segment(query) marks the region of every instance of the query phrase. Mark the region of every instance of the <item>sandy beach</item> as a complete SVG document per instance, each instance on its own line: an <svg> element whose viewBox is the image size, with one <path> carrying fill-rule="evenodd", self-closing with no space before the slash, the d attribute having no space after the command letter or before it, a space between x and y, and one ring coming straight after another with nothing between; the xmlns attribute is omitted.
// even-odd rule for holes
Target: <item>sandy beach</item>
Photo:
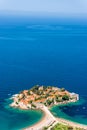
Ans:
<svg viewBox="0 0 87 130"><path fill-rule="evenodd" d="M45 126L49 126L55 123L56 122L57 122L56 118L54 117L48 109L48 108L43 105L41 105L40 109L44 112L44 116L41 121L34 125L28 128L23 129L26 130L42 130Z"/></svg>
<svg viewBox="0 0 87 130"><path fill-rule="evenodd" d="M54 117L47 107L43 105L42 104L40 108L44 113L44 117L41 119L43 120L41 120L36 124L28 128L22 129L25 130L42 130L43 128L48 126L49 127L48 130L49 130L58 123L61 123L62 124L71 126L83 129L83 130L87 130L87 126L85 125L80 124L73 122L60 118L58 118Z"/></svg>

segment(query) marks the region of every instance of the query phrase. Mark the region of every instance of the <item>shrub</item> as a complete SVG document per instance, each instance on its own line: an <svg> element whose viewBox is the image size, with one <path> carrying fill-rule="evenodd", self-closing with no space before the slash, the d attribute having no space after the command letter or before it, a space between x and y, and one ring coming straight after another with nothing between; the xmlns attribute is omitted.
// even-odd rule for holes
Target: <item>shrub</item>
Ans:
<svg viewBox="0 0 87 130"><path fill-rule="evenodd" d="M68 95L64 95L62 98L62 100L69 100L69 96Z"/></svg>

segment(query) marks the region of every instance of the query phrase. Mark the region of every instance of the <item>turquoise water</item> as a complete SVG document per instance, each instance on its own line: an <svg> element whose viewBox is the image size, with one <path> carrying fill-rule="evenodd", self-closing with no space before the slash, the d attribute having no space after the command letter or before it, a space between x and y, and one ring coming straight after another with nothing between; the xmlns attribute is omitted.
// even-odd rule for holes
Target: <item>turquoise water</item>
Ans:
<svg viewBox="0 0 87 130"><path fill-rule="evenodd" d="M37 84L42 85L52 85L62 87L64 87L70 91L75 92L80 94L80 96L84 98L85 102L81 104L66 107L66 106L56 108L55 112L62 111L60 112L66 119L66 117L75 119L78 123L80 117L80 122L83 123L87 122L87 85L87 25L76 25L72 23L68 25L62 22L62 24L58 23L53 24L48 21L45 25L44 22L41 23L33 21L32 23L24 21L21 23L22 19L17 22L12 23L11 18L9 23L9 19L6 25L4 20L2 27L0 22L0 123L0 129L5 130L16 130L30 125L40 120L43 115L41 112L33 111L21 111L10 109L6 106L7 100L12 95L22 90L31 88L32 86Z"/></svg>
<svg viewBox="0 0 87 130"><path fill-rule="evenodd" d="M50 109L54 116L62 118L75 122L82 124L87 125L87 114L86 116L87 110L87 103L86 105L87 101L87 100L86 100L82 98L78 101L79 102L66 104L55 106Z"/></svg>
<svg viewBox="0 0 87 130"><path fill-rule="evenodd" d="M25 128L34 124L40 120L42 116L41 117L42 113L34 111L19 111L9 110L5 112L0 111L0 117L1 115L0 119L1 123L0 121L0 129L3 130L22 130L20 129Z"/></svg>
<svg viewBox="0 0 87 130"><path fill-rule="evenodd" d="M32 125L36 123L41 119L42 119L43 115L44 114L40 111L30 110L22 110L14 108L11 108L9 105L10 102L6 100L6 102L4 102L4 108L3 106L0 110L0 130L22 130L20 129L25 128Z"/></svg>

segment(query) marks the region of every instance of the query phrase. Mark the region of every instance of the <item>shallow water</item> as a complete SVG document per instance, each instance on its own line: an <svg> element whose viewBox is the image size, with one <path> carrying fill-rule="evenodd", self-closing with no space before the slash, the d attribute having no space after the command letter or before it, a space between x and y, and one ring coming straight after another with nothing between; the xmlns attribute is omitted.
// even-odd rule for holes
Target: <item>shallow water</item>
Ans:
<svg viewBox="0 0 87 130"><path fill-rule="evenodd" d="M22 130L20 129L25 128L32 125L36 123L40 120L42 119L43 115L44 114L40 111L30 110L21 110L16 108L12 108L9 106L10 102L10 100L5 100L3 104L3 105L0 106L0 129L3 130Z"/></svg>
<svg viewBox="0 0 87 130"><path fill-rule="evenodd" d="M82 98L77 102L76 103L72 103L66 104L55 106L51 108L51 112L52 112L54 116L67 119L68 120L82 124L83 124L87 125L87 98L84 97L84 99Z"/></svg>

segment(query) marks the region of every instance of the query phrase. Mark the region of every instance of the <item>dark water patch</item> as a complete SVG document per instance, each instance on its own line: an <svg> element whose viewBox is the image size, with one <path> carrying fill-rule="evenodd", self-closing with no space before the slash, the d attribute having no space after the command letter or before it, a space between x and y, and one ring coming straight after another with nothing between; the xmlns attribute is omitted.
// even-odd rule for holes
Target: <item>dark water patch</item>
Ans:
<svg viewBox="0 0 87 130"><path fill-rule="evenodd" d="M75 103L65 104L53 107L51 110L54 115L58 117L64 118L68 120L69 120L83 124L86 124L87 126L87 97L86 97L82 99L81 98L79 102Z"/></svg>

